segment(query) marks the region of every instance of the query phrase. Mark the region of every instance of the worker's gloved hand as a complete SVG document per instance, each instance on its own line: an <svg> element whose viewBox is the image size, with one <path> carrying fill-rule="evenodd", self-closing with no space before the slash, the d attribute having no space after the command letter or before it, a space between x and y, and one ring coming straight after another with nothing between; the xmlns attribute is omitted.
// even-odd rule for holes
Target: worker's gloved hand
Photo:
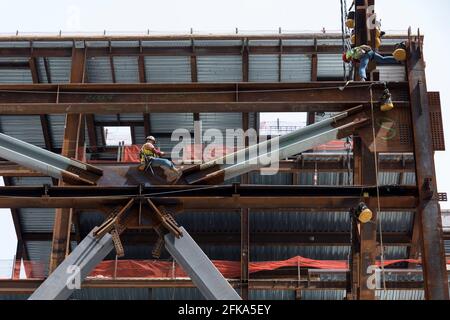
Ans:
<svg viewBox="0 0 450 320"><path fill-rule="evenodd" d="M166 153L161 151L161 156L164 156L165 154Z"/></svg>

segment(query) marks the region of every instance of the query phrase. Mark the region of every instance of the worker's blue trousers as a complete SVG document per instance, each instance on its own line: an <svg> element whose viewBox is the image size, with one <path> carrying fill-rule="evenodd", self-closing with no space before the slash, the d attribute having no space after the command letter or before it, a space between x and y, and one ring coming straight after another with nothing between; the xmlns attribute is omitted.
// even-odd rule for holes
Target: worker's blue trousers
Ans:
<svg viewBox="0 0 450 320"><path fill-rule="evenodd" d="M175 168L174 167L174 165L170 160L162 158L153 158L152 161L151 165L154 167L167 167L171 169Z"/></svg>
<svg viewBox="0 0 450 320"><path fill-rule="evenodd" d="M376 52L372 51L370 51L364 55L360 60L359 73L360 78L366 80L367 80L367 77L366 70L370 61L374 60L379 63L381 62L392 63L397 63L397 62L393 56L388 56L384 57Z"/></svg>

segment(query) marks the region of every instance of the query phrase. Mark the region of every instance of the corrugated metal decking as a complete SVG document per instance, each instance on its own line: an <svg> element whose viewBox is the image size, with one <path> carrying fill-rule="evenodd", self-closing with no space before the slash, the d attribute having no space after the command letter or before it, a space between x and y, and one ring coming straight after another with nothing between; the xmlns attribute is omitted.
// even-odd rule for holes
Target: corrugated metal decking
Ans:
<svg viewBox="0 0 450 320"><path fill-rule="evenodd" d="M166 83L187 82L191 82L191 66L190 57L184 56L172 56L174 57L166 56L146 56L145 61L146 81L152 83Z"/></svg>
<svg viewBox="0 0 450 320"><path fill-rule="evenodd" d="M197 56L198 82L242 82L242 56Z"/></svg>

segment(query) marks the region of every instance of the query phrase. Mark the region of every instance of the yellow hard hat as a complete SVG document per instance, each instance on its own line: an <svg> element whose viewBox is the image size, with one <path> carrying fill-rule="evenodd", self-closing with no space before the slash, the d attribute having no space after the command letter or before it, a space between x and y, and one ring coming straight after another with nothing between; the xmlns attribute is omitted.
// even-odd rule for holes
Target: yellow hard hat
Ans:
<svg viewBox="0 0 450 320"><path fill-rule="evenodd" d="M366 208L359 214L358 219L360 222L364 224L369 222L372 219L373 215L372 211L368 208Z"/></svg>
<svg viewBox="0 0 450 320"><path fill-rule="evenodd" d="M394 58L398 61L405 61L407 57L407 55L406 50L402 48L397 48L393 53Z"/></svg>
<svg viewBox="0 0 450 320"><path fill-rule="evenodd" d="M369 222L372 220L373 214L373 213L363 201L362 203L360 203L356 211L356 216L359 221L364 224Z"/></svg>
<svg viewBox="0 0 450 320"><path fill-rule="evenodd" d="M345 25L346 23L347 28L352 29L356 28L355 27L355 20L353 19L347 19Z"/></svg>

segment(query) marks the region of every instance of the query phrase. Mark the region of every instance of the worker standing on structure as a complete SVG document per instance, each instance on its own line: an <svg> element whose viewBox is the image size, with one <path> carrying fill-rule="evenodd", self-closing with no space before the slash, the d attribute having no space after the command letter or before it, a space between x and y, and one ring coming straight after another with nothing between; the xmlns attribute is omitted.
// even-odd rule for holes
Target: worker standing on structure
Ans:
<svg viewBox="0 0 450 320"><path fill-rule="evenodd" d="M347 63L355 63L359 62L359 75L362 81L366 81L367 77L366 70L370 61L374 60L379 63L381 62L390 63L397 63L397 60L392 56L387 56L385 57L374 51L370 46L366 45L362 45L349 50L343 54L343 61Z"/></svg>
<svg viewBox="0 0 450 320"><path fill-rule="evenodd" d="M139 171L145 171L152 166L155 167L161 167L166 175L169 182L175 182L181 175L181 171L175 167L172 161L162 158L160 158L166 154L154 145L156 145L156 139L152 136L148 136L146 139L146 142L142 147L139 154L140 158L141 165L139 167Z"/></svg>

